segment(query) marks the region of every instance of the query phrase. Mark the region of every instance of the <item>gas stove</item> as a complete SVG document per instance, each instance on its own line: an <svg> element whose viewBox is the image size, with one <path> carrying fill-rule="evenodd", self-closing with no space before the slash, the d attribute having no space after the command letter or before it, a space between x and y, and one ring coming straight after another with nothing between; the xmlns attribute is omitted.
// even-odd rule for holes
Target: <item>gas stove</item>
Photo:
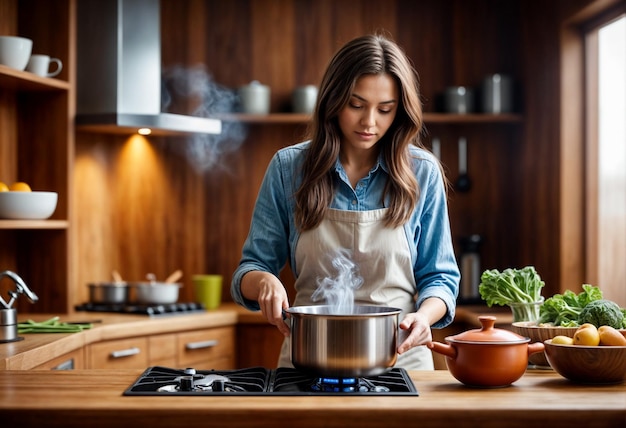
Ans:
<svg viewBox="0 0 626 428"><path fill-rule="evenodd" d="M342 395L365 396L379 395L388 396L415 396L419 395L406 370L399 368L393 368L380 376L357 378L319 378L292 368L267 369L262 367L228 370L214 370L176 369L158 366L147 368L125 392L124 396L204 396L209 395L248 396L252 395L259 396L267 395L314 396Z"/></svg>
<svg viewBox="0 0 626 428"><path fill-rule="evenodd" d="M201 303L194 302L166 304L163 305L155 304L148 305L144 304L139 304L93 303L89 302L75 307L77 311L119 313L126 314L145 315L153 317L180 315L202 312L205 312L205 306Z"/></svg>

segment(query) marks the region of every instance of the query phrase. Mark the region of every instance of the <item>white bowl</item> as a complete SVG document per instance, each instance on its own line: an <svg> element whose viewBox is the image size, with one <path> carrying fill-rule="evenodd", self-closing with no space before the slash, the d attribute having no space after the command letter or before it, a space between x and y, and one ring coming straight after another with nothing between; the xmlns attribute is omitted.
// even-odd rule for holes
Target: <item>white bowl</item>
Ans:
<svg viewBox="0 0 626 428"><path fill-rule="evenodd" d="M56 208L58 197L57 192L35 191L30 192L12 191L0 192L0 218L5 219L47 219L53 214Z"/></svg>
<svg viewBox="0 0 626 428"><path fill-rule="evenodd" d="M31 55L33 43L31 39L14 36L0 36L0 64L5 65L18 70L23 71L26 67Z"/></svg>

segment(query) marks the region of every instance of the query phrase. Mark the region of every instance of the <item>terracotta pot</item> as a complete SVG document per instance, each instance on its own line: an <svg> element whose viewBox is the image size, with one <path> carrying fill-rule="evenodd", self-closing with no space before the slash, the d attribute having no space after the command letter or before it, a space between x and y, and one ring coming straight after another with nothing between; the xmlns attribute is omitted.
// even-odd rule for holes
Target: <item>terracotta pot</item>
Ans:
<svg viewBox="0 0 626 428"><path fill-rule="evenodd" d="M496 318L492 316L482 316L478 318L483 328L466 331L455 336L445 337L447 344L436 342L430 342L427 346L434 351L446 356L446 364L451 374L459 381L469 386L482 387L502 387L510 385L521 377L527 368L529 355L544 351L544 344L540 342L529 344L530 339L516 334L507 330L494 328Z"/></svg>

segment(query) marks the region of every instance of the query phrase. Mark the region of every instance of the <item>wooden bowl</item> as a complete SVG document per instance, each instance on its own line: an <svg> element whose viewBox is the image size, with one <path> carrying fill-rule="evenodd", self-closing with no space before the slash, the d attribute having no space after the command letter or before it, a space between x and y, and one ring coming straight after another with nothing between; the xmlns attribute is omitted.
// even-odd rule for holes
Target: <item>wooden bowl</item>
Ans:
<svg viewBox="0 0 626 428"><path fill-rule="evenodd" d="M553 344L551 339L544 341L546 358L551 367L562 376L574 382L588 384L614 384L626 382L626 346L588 346Z"/></svg>
<svg viewBox="0 0 626 428"><path fill-rule="evenodd" d="M525 321L523 322L516 322L512 323L512 327L513 331L522 336L531 338L531 342L543 342L552 338L558 335L573 337L578 327L549 327L539 326L534 322ZM544 351L529 356L529 363L533 365L550 367Z"/></svg>

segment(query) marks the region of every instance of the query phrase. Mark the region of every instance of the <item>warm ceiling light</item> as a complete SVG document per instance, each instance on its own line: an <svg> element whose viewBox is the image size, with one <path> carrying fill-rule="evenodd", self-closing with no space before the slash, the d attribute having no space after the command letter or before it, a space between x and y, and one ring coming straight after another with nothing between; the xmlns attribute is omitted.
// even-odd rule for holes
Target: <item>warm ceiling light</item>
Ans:
<svg viewBox="0 0 626 428"><path fill-rule="evenodd" d="M141 128L136 132L141 135L150 135L152 131L151 130L150 128Z"/></svg>

